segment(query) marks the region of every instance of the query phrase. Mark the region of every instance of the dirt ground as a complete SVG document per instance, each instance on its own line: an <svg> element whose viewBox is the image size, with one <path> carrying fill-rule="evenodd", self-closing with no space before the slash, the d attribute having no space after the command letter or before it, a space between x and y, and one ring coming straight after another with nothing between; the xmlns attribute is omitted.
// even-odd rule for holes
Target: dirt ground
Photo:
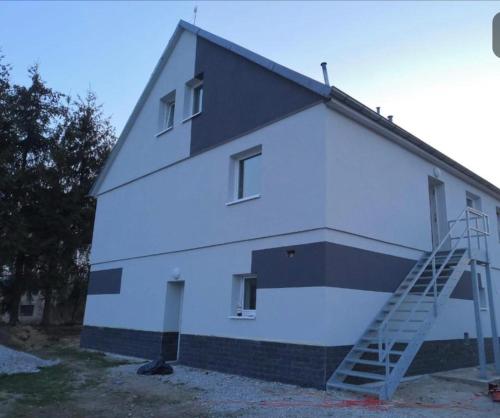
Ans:
<svg viewBox="0 0 500 418"><path fill-rule="evenodd" d="M327 392L179 366L174 366L175 374L167 376L137 376L138 363L133 360L78 349L78 329L55 329L42 332L37 328L24 327L13 329L0 328L0 344L23 350L47 359L60 358L61 364L43 369L38 373L0 376L0 418L32 417L43 418L96 418L135 417L139 418L200 417L320 417L336 416L357 417L500 417L500 403L494 404L486 394L486 388L460 383L451 383L429 376L402 384L392 401L386 402L345 392Z"/></svg>

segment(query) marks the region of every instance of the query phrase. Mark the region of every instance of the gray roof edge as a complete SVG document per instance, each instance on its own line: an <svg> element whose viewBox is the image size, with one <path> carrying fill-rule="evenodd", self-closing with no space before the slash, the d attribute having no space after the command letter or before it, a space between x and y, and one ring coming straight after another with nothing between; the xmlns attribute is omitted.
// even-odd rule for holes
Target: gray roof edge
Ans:
<svg viewBox="0 0 500 418"><path fill-rule="evenodd" d="M493 193L495 197L500 199L500 188L485 179L430 145L394 123L390 121L367 106L335 87L331 87L331 97L343 103L352 109L376 122L385 128L396 134L429 154L437 158L485 187Z"/></svg>
<svg viewBox="0 0 500 418"><path fill-rule="evenodd" d="M231 51L312 91L325 98L332 98L343 103L364 116L369 118L428 153L461 172L490 190L496 197L500 199L500 189L496 186L467 168L410 133L382 116L336 87L330 87L313 79L296 72L275 62L191 24L181 19L156 65L145 87L113 149L88 195L95 196L121 147L160 72L175 46L182 30L186 30Z"/></svg>
<svg viewBox="0 0 500 418"><path fill-rule="evenodd" d="M187 22L181 20L179 26L223 48L227 49L236 54L279 75L308 89L325 98L328 98L330 94L330 87L320 82L279 64L256 53L227 40L202 29Z"/></svg>

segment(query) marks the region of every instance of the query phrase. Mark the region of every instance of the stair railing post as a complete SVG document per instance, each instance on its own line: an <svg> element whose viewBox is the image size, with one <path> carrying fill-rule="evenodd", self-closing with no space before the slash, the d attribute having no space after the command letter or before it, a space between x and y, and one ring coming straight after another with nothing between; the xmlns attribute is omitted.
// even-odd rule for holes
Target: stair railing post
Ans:
<svg viewBox="0 0 500 418"><path fill-rule="evenodd" d="M437 286L436 267L436 261L435 256L432 261L432 269L433 285L434 305L434 314L437 318L438 313L437 310Z"/></svg>
<svg viewBox="0 0 500 418"><path fill-rule="evenodd" d="M476 260L472 259L470 213L469 208L466 208L466 218L467 238L469 259L471 259L471 282L473 294L474 315L476 326L476 333L478 350L479 364L480 371L479 376L484 379L486 378L486 359L484 347L484 339L482 330L479 300L479 292L477 279Z"/></svg>
<svg viewBox="0 0 500 418"><path fill-rule="evenodd" d="M478 279L476 265L476 260L471 260L471 282L472 282L474 313L476 325L476 330L480 371L479 375L481 379L486 379L487 375L486 368L486 359L483 333L481 321L481 317L479 299Z"/></svg>
<svg viewBox="0 0 500 418"><path fill-rule="evenodd" d="M493 351L494 355L495 371L497 375L500 375L500 351L496 318L494 301L492 284L490 266L489 262L485 266L487 291L489 308L492 339Z"/></svg>
<svg viewBox="0 0 500 418"><path fill-rule="evenodd" d="M473 258L472 257L471 244L470 230L470 226L469 211L467 207L466 210L466 228L468 251L469 259Z"/></svg>

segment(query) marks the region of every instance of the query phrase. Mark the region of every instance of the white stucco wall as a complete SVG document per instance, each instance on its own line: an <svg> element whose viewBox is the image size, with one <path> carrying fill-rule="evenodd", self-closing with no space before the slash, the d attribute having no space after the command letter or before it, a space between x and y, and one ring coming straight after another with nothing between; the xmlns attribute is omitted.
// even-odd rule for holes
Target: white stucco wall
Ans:
<svg viewBox="0 0 500 418"><path fill-rule="evenodd" d="M318 105L235 140L102 195L98 199L92 255L93 269L123 267L122 291L120 295L92 295L88 297L84 324L91 325L156 331L171 330L172 326L165 317L167 283L174 268L179 268L185 282L181 332L195 334L319 345L345 345L354 343L389 296L389 293L319 287L258 290L257 316L255 320L229 319L233 274L250 272L251 250L321 241L328 241L417 260L431 245L428 187L428 177L434 174L434 165L322 105ZM261 198L227 207L231 155L259 145L262 149L262 191ZM462 338L465 331L475 337L472 301L451 300L429 334L428 339ZM482 207L490 216L492 232L496 231L495 209L499 202L442 169L440 180L445 183L448 217L453 219L464 208L466 190L482 197ZM497 235L493 232L490 241L496 299L500 300L500 249ZM127 168L137 150L131 140L130 155L117 160L114 182L122 181ZM165 155L140 158L144 168L152 167L163 158L182 158L182 152L165 150ZM489 335L488 312L483 311L485 334Z"/></svg>
<svg viewBox="0 0 500 418"><path fill-rule="evenodd" d="M405 149L386 138L337 112L332 111L328 113L327 130L327 226L336 231L343 231L371 240L383 241L396 247L406 247L420 251L427 251L432 249L428 184L428 177L433 176L436 165ZM500 244L497 232L496 207L500 207L500 201L451 174L441 167L439 180L444 182L448 220L456 219L466 206L466 192L471 192L481 198L483 211L489 215L492 234L489 238L490 255L494 266L500 268Z"/></svg>
<svg viewBox="0 0 500 418"><path fill-rule="evenodd" d="M165 319L167 282L171 280L174 269L180 269L180 280L184 280L184 293L181 331L183 333L311 344L326 344L334 334L327 328L326 293L323 287L275 289L259 289L257 293L257 316L255 320L231 319L232 275L249 273L251 269L251 251L259 249L321 241L325 239L324 231L313 231L278 237L248 241L162 255L96 265L94 269L123 267L121 295L88 295L84 324L89 325L155 331L172 330L172 324Z"/></svg>
<svg viewBox="0 0 500 418"><path fill-rule="evenodd" d="M213 149L98 197L91 260L95 263L151 254L195 248L203 246L286 233L321 227L325 225L325 194L324 121L328 110L321 104L265 127L246 136ZM260 144L262 151L261 198L228 206L231 156Z"/></svg>

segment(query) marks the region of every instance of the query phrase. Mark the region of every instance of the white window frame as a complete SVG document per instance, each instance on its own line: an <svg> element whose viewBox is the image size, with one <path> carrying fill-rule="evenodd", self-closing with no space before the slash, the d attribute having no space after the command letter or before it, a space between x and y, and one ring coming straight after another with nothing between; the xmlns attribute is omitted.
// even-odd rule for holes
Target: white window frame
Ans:
<svg viewBox="0 0 500 418"><path fill-rule="evenodd" d="M202 113L203 109L204 95L204 85L203 74L199 74L198 76L188 81L185 85L184 105L183 112L184 118L183 123L188 121L194 117ZM195 94L198 89L200 89L200 95L198 103L198 108L194 110L195 98Z"/></svg>
<svg viewBox="0 0 500 418"><path fill-rule="evenodd" d="M191 115L192 117L202 113L203 107L203 97L204 93L203 82L202 80L199 80L192 86L191 91ZM196 109L194 108L195 104L195 95L197 91L199 91L198 108Z"/></svg>
<svg viewBox="0 0 500 418"><path fill-rule="evenodd" d="M165 104L165 129L171 129L174 127L175 113L175 100L172 100ZM171 112L172 108L173 110L171 115Z"/></svg>
<svg viewBox="0 0 500 418"><path fill-rule="evenodd" d="M245 284L246 280L254 280L258 277L254 274L239 274L233 276L233 286L237 287L233 291L233 298L236 298L232 302L231 314L230 318L235 319L256 319L256 309L244 309L245 295ZM257 289L255 297L257 305Z"/></svg>
<svg viewBox="0 0 500 418"><path fill-rule="evenodd" d="M176 98L176 93L174 89L173 91L166 95L160 99L159 125L159 131L156 135L157 137L173 129L175 124ZM170 119L169 118L170 114L170 110L173 106L174 110L172 117L171 124L169 124Z"/></svg>
<svg viewBox="0 0 500 418"><path fill-rule="evenodd" d="M240 198L239 195L240 177L241 161L260 155L262 159L263 152L261 145L258 145L242 152L232 155L230 161L229 188L228 197L229 201L225 204L228 206L251 200L257 199L261 197L262 183L262 161L261 164L261 168L259 189L259 193Z"/></svg>

